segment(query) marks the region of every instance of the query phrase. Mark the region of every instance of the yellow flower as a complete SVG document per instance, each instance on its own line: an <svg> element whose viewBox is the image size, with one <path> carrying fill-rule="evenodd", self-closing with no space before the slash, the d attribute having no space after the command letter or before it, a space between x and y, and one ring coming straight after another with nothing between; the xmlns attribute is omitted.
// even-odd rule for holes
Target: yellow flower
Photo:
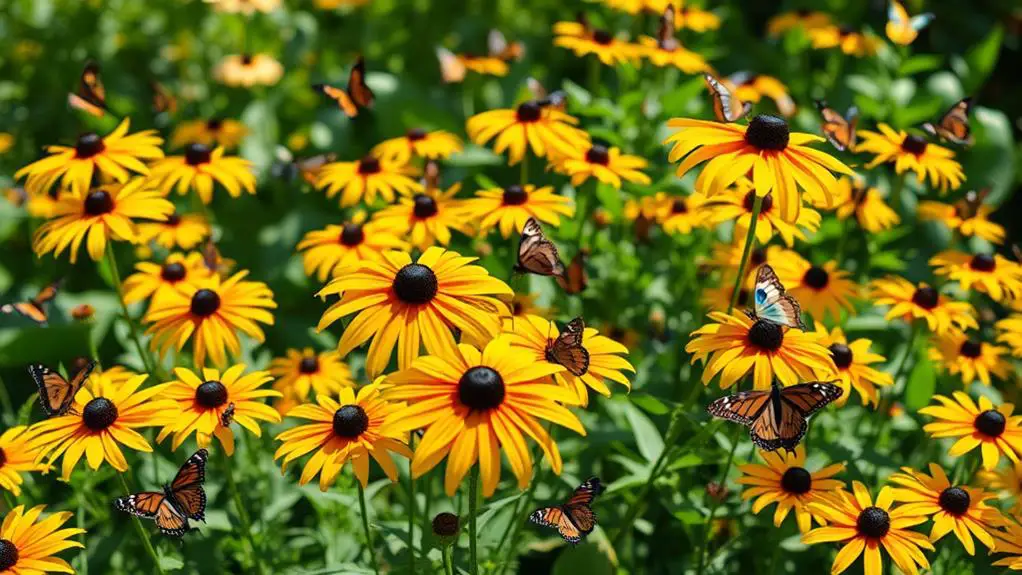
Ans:
<svg viewBox="0 0 1022 575"><path fill-rule="evenodd" d="M866 165L867 170L884 163L893 163L897 174L901 174L909 170L914 171L920 184L925 184L928 174L931 187L938 188L943 193L950 189L954 190L960 187L965 178L961 165L954 158L954 151L929 142L922 137L901 131L895 131L886 124L878 124L879 133L863 129L857 133L862 139L855 152L875 154L875 158Z"/></svg>
<svg viewBox="0 0 1022 575"><path fill-rule="evenodd" d="M18 472L47 471L49 467L38 462L38 450L29 445L33 434L25 432L28 428L24 426L15 426L4 431L0 438L0 487L10 492L16 497L20 497L23 480Z"/></svg>
<svg viewBox="0 0 1022 575"><path fill-rule="evenodd" d="M208 147L218 146L227 149L235 149L249 133L249 129L242 123L235 120L216 117L206 120L194 120L180 123L174 131L170 141L171 148L177 148L184 147L190 144L201 144Z"/></svg>
<svg viewBox="0 0 1022 575"><path fill-rule="evenodd" d="M994 552L1015 555L1002 558L992 563L995 566L1004 566L1016 571L1022 570L1022 526L1017 520L1009 520L1002 518L1001 523L1001 530L992 531L992 534L996 540L995 545Z"/></svg>
<svg viewBox="0 0 1022 575"><path fill-rule="evenodd" d="M1012 354L1017 357L1022 357L1022 314L1013 314L1008 317L997 322L995 326L999 333L996 341L1006 343L1012 350Z"/></svg>
<svg viewBox="0 0 1022 575"><path fill-rule="evenodd" d="M379 158L388 158L398 164L407 164L415 156L428 159L446 159L454 154L462 151L463 145L460 139L452 133L441 130L430 132L418 128L409 130L404 136L387 140L379 144L372 149L372 155Z"/></svg>
<svg viewBox="0 0 1022 575"><path fill-rule="evenodd" d="M779 112L785 117L789 117L795 113L796 107L786 87L779 79L767 75L744 72L740 72L723 79L723 83L732 89L734 96L741 102L757 103L765 96L773 100Z"/></svg>
<svg viewBox="0 0 1022 575"><path fill-rule="evenodd" d="M794 11L781 13L771 18L767 23L767 32L769 36L778 36L785 33L790 30L800 27L806 31L818 28L823 28L832 24L829 14L822 12L805 9L800 9Z"/></svg>
<svg viewBox="0 0 1022 575"><path fill-rule="evenodd" d="M158 182L164 194L169 194L175 187L178 194L183 195L194 188L205 205L212 201L214 183L218 183L234 198L241 197L242 190L255 195L256 180L251 161L236 157L224 157L224 148L218 147L212 150L203 144L191 144L186 147L184 156L172 156L158 162L152 168L152 178Z"/></svg>
<svg viewBox="0 0 1022 575"><path fill-rule="evenodd" d="M618 148L595 142L583 153L580 149L565 157L551 161L557 171L570 175L572 185L578 188L592 176L603 183L621 189L622 180L647 185L651 183L650 178L641 172L647 165L647 161L637 156L622 154Z"/></svg>
<svg viewBox="0 0 1022 575"><path fill-rule="evenodd" d="M994 300L999 302L1006 299L1015 300L1022 297L1022 268L1019 264L1000 255L983 253L972 255L958 251L950 250L939 253L928 261L938 276L946 276L949 280L957 281L964 291L975 290L989 295Z"/></svg>
<svg viewBox="0 0 1022 575"><path fill-rule="evenodd" d="M412 246L421 251L436 244L447 246L451 240L451 228L467 235L471 235L470 220L462 214L462 201L453 198L461 189L461 184L454 184L446 193L438 189L415 194L409 198L400 198L397 203L381 210L373 218L374 224L403 237L407 235Z"/></svg>
<svg viewBox="0 0 1022 575"><path fill-rule="evenodd" d="M687 74L691 74L710 71L710 66L702 56L695 52L688 50L676 40L668 42L662 42L653 37L645 36L640 36L638 40L640 48L639 54L647 59L657 67L673 66Z"/></svg>
<svg viewBox="0 0 1022 575"><path fill-rule="evenodd" d="M320 9L335 9L339 7L358 7L367 4L372 0L314 0L314 5Z"/></svg>
<svg viewBox="0 0 1022 575"><path fill-rule="evenodd" d="M845 469L844 464L838 463L827 466L815 472L808 471L805 467L806 452L804 446L798 445L793 452L771 452L759 451L758 455L767 465L747 464L737 466L742 475L736 482L749 487L742 491L742 500L756 499L751 507L755 515L772 503L778 503L774 516L774 526L778 528L793 509L800 532L805 533L811 528L814 518L819 525L827 524L819 517L813 514L808 507L809 502L819 501L821 494L835 494L844 488L844 482L831 478Z"/></svg>
<svg viewBox="0 0 1022 575"><path fill-rule="evenodd" d="M990 470L979 470L976 475L980 483L987 488L999 494L1003 498L1007 498L1011 504L1007 512L1019 516L1022 512L1022 461L1015 461L1000 469ZM1017 541L1022 542L1022 538Z"/></svg>
<svg viewBox="0 0 1022 575"><path fill-rule="evenodd" d="M664 231L669 234L690 234L693 229L704 226L709 218L710 212L704 196L699 193L686 196L680 195L663 195L655 220L660 223Z"/></svg>
<svg viewBox="0 0 1022 575"><path fill-rule="evenodd" d="M181 286L193 283L199 279L208 278L211 274L205 264L202 254L195 252L187 254L171 253L161 265L154 262L139 262L136 266L137 272L126 278L123 286L125 303L130 304L152 297L154 304L163 299L168 291L179 291Z"/></svg>
<svg viewBox="0 0 1022 575"><path fill-rule="evenodd" d="M704 10L697 6L686 5L686 0L646 0L648 8L657 14L662 14L668 6L673 6L675 13L675 29L689 29L695 32L700 33L710 30L715 30L719 28L721 23L720 17L713 12Z"/></svg>
<svg viewBox="0 0 1022 575"><path fill-rule="evenodd" d="M495 138L494 151L499 154L509 149L509 165L515 165L521 161L528 145L537 157L544 157L551 153L557 156L569 156L576 150L589 147L589 135L576 127L578 120L553 106L532 100L519 104L515 109L491 110L477 114L468 119L466 126L468 134L473 142L482 145Z"/></svg>
<svg viewBox="0 0 1022 575"><path fill-rule="evenodd" d="M837 217L842 221L854 214L862 229L872 234L892 228L902 221L897 213L886 204L876 188L866 186L864 181L856 178L843 177L838 180L838 184L834 191L834 205Z"/></svg>
<svg viewBox="0 0 1022 575"><path fill-rule="evenodd" d="M807 30L813 49L839 48L845 54L860 58L876 54L881 43L879 39L872 35L859 32L848 26L840 26L833 24L829 25L811 28Z"/></svg>
<svg viewBox="0 0 1022 575"><path fill-rule="evenodd" d="M919 201L918 216L920 220L940 221L950 229L957 232L966 237L975 236L997 244L1003 244L1006 233L1002 226L989 220L988 216L994 211L994 207L989 205L974 205L966 201L961 201L952 205L934 201Z"/></svg>
<svg viewBox="0 0 1022 575"><path fill-rule="evenodd" d="M918 413L935 417L940 421L925 425L924 430L934 438L960 437L948 452L953 457L961 456L977 447L981 447L983 469L993 470L999 462L1002 453L1014 462L1019 460L1017 453L1022 453L1022 416L1012 416L1014 405L1006 403L995 408L991 401L985 397L980 397L977 405L966 393L955 391L953 395L954 399L939 395L933 396L943 405L921 408Z"/></svg>
<svg viewBox="0 0 1022 575"><path fill-rule="evenodd" d="M282 65L272 57L266 54L243 54L241 55L228 55L219 62L213 72L214 78L219 82L228 86L237 87L269 86L277 83L283 75L284 71Z"/></svg>
<svg viewBox="0 0 1022 575"><path fill-rule="evenodd" d="M843 309L848 315L855 315L855 308L852 301L859 298L859 284L848 278L849 272L839 269L836 261L827 261L822 266L814 265L794 252L788 251L786 257L780 258L775 269L778 277L789 293L797 299L803 309L809 313L816 323L821 323L828 315L835 323L841 321Z"/></svg>
<svg viewBox="0 0 1022 575"><path fill-rule="evenodd" d="M280 6L282 0L204 0L204 2L213 4L216 11L227 13L243 13L249 15L256 11L267 13L272 11Z"/></svg>
<svg viewBox="0 0 1022 575"><path fill-rule="evenodd" d="M607 30L591 28L587 22L558 22L553 25L554 45L571 50L577 56L582 57L588 54L593 54L605 65L611 66L636 60L640 52L639 47L617 38Z"/></svg>
<svg viewBox="0 0 1022 575"><path fill-rule="evenodd" d="M464 204L463 217L476 223L480 237L485 237L494 227L498 227L502 236L507 239L514 233L520 233L526 222L530 217L553 227L559 227L561 220L560 216L571 217L576 213L570 199L557 195L552 187L548 186L537 188L529 183L524 186L515 184L507 187L476 191L476 198L466 200Z"/></svg>
<svg viewBox="0 0 1022 575"><path fill-rule="evenodd" d="M165 221L144 221L138 223L138 234L142 243L154 242L161 247L168 249L180 248L186 250L192 249L212 234L211 226L202 214L180 214L176 212L171 212Z"/></svg>
<svg viewBox="0 0 1022 575"><path fill-rule="evenodd" d="M383 259L382 252L390 250L406 250L410 246L391 230L374 222L365 224L365 212L359 211L349 220L340 225L329 225L324 229L311 231L306 234L296 247L302 253L303 265L306 275L312 276L314 272L319 281L323 282L333 275L335 271L362 261L379 261Z"/></svg>
<svg viewBox="0 0 1022 575"><path fill-rule="evenodd" d="M286 396L290 395L300 401L307 401L311 390L314 395L334 395L342 389L356 386L350 369L342 360L336 350L325 351L317 354L313 349L307 347L302 350L288 349L285 357L273 358L269 370L270 374L276 378L273 388Z"/></svg>
<svg viewBox="0 0 1022 575"><path fill-rule="evenodd" d="M5 154L12 149L15 142L14 136L12 134L5 132L0 132L0 154Z"/></svg>
<svg viewBox="0 0 1022 575"><path fill-rule="evenodd" d="M1007 353L1008 349L974 338L970 338L966 333L952 330L938 337L929 350L929 357L940 368L953 375L959 376L963 384L967 387L977 378L985 385L991 385L991 373L1002 380L1008 380L1012 370L1011 364L1001 356Z"/></svg>
<svg viewBox="0 0 1022 575"><path fill-rule="evenodd" d="M59 512L37 522L45 508L45 505L36 506L26 512L24 506L20 505L10 511L4 518L0 533L0 573L14 575L41 575L45 573L76 573L70 564L56 556L57 553L74 548L84 548L83 544L68 538L84 534L86 530L75 528L62 528L74 515L70 512Z"/></svg>
<svg viewBox="0 0 1022 575"><path fill-rule="evenodd" d="M413 167L395 162L391 159L368 156L355 162L334 162L327 164L320 169L318 180L315 185L317 189L326 189L327 198L331 198L340 192L340 206L345 207L354 205L364 200L368 204L375 203L378 194L388 202L394 202L395 190L401 195L408 196L423 190L423 186L410 176L417 172Z"/></svg>
<svg viewBox="0 0 1022 575"><path fill-rule="evenodd" d="M746 181L739 181L738 186L726 190L710 198L697 194L705 207L708 222L712 224L727 222L735 222L735 238L740 239L745 237L751 224L756 193ZM765 244L777 233L788 247L793 246L796 239L806 241L806 236L803 229L813 232L818 231L821 221L820 213L810 208L802 208L794 222L790 222L784 219L780 211L775 209L774 195L771 191L762 199L760 212L757 220L756 237L759 242Z"/></svg>
<svg viewBox="0 0 1022 575"><path fill-rule="evenodd" d="M902 278L893 275L886 278L874 280L871 285L874 304L892 306L884 318L888 320L900 318L906 321L924 318L930 331L940 336L952 329L978 329L975 310L969 303L953 301L925 283L921 283L917 286Z"/></svg>
<svg viewBox="0 0 1022 575"><path fill-rule="evenodd" d="M835 375L837 384L843 389L844 393L837 401L837 405L842 406L848 399L853 388L859 393L863 406L870 404L878 407L879 399L877 387L893 386L894 381L890 374L875 369L872 365L886 361L886 357L869 351L873 343L869 339L861 338L849 343L841 327L835 327L830 333L820 322L815 325L816 333L821 336L820 343L828 348L837 370Z"/></svg>
<svg viewBox="0 0 1022 575"><path fill-rule="evenodd" d="M436 466L444 456L448 458L444 484L446 493L452 497L470 467L478 461L484 496L492 496L499 482L502 449L522 490L532 478L532 457L524 436L528 436L538 443L554 472L559 475L562 468L562 460L556 443L538 419L544 419L584 436L586 432L579 419L560 403L572 399L571 394L558 386L541 383L544 379L564 368L548 363L535 363L526 351L512 349L506 337L497 337L482 350L466 344L444 350L441 354L418 358L407 368L388 377L384 394L387 399L409 402L407 407L392 415L389 420L399 432L425 428L425 434L416 449L412 462L412 476L418 477Z"/></svg>

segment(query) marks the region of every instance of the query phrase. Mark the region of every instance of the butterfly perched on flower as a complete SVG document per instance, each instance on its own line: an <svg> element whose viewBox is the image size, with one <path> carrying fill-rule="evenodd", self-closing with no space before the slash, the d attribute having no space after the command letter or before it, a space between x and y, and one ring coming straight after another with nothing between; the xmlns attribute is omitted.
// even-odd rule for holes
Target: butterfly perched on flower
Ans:
<svg viewBox="0 0 1022 575"><path fill-rule="evenodd" d="M68 94L68 102L71 107L80 110L97 117L103 117L108 110L105 89L100 78L100 68L97 62L89 61L85 65L81 74L77 91Z"/></svg>
<svg viewBox="0 0 1022 575"><path fill-rule="evenodd" d="M182 465L171 484L163 486L163 492L142 492L118 498L114 502L114 507L119 510L130 513L136 516L154 520L162 534L179 538L190 530L189 520L205 521L206 496L203 486L208 453L206 449L199 449Z"/></svg>
<svg viewBox="0 0 1022 575"><path fill-rule="evenodd" d="M582 345L585 326L584 320L579 316L568 323L564 330L557 338L548 340L545 350L545 357L549 362L564 366L571 373L576 376L581 376L588 372L590 360L590 354Z"/></svg>
<svg viewBox="0 0 1022 575"><path fill-rule="evenodd" d="M971 145L974 141L972 136L968 118L972 105L972 97L967 97L954 104L941 118L936 124L929 122L922 124L922 128L927 132L932 135L959 145Z"/></svg>
<svg viewBox="0 0 1022 575"><path fill-rule="evenodd" d="M597 517L591 506L596 497L605 491L604 487L598 477L590 477L578 487L567 501L558 506L546 507L538 509L529 516L529 521L547 527L556 528L563 539L574 545L579 543L586 536L592 532L597 523Z"/></svg>
<svg viewBox="0 0 1022 575"><path fill-rule="evenodd" d="M526 80L527 88L534 97L533 102L542 108L547 107L561 111L565 110L567 103L567 93L562 90L549 91L536 79L530 76Z"/></svg>
<svg viewBox="0 0 1022 575"><path fill-rule="evenodd" d="M923 13L910 18L907 11L902 4L895 0L891 0L888 9L888 21L885 27L885 32L888 38L893 42L900 45L910 45L917 37L919 32L933 21L935 17L933 13Z"/></svg>
<svg viewBox="0 0 1022 575"><path fill-rule="evenodd" d="M526 222L522 230L519 243L517 260L513 270L517 273L529 273L546 276L559 276L563 274L565 269L556 247L544 234L541 227L535 218L530 217Z"/></svg>
<svg viewBox="0 0 1022 575"><path fill-rule="evenodd" d="M350 72L347 86L343 89L323 83L312 85L313 89L334 100L344 113L349 117L354 117L358 115L359 109L371 107L375 100L375 95L365 82L365 60L360 56L356 61Z"/></svg>
<svg viewBox="0 0 1022 575"><path fill-rule="evenodd" d="M750 113L752 105L748 102L743 102L739 101L732 91L719 80L710 74L704 74L705 81L711 92L713 101L713 110L716 118L719 122L730 123L734 122Z"/></svg>
<svg viewBox="0 0 1022 575"><path fill-rule="evenodd" d="M574 256L562 275L557 276L556 280L560 286L567 294L572 295L578 294L585 290L588 285L589 278L585 266L588 255L588 249L582 248Z"/></svg>
<svg viewBox="0 0 1022 575"><path fill-rule="evenodd" d="M954 204L956 216L964 220L975 218L979 211L980 207L991 192L991 188L984 188L979 190L971 190L966 192L965 196Z"/></svg>
<svg viewBox="0 0 1022 575"><path fill-rule="evenodd" d="M771 266L764 264L758 269L753 296L753 308L745 311L746 315L755 320L765 320L783 326L805 330L806 328L802 318L800 305L794 297L785 293L785 289Z"/></svg>
<svg viewBox="0 0 1022 575"><path fill-rule="evenodd" d="M829 107L824 100L815 100L814 102L823 119L822 130L825 136L832 145L840 151L850 150L854 151L856 140L856 128L859 117L858 107L853 106L848 109L844 115Z"/></svg>
<svg viewBox="0 0 1022 575"><path fill-rule="evenodd" d="M236 406L234 402L231 402L220 415L220 425L225 428L229 427L234 421L236 410Z"/></svg>
<svg viewBox="0 0 1022 575"><path fill-rule="evenodd" d="M808 427L808 418L817 411L842 395L843 389L834 382L813 382L781 387L775 380L770 390L741 392L715 400L706 408L710 415L738 423L749 428L752 441L759 448L766 451L774 451L782 447L788 451L793 451L805 435Z"/></svg>
<svg viewBox="0 0 1022 575"><path fill-rule="evenodd" d="M68 378L64 378L57 372L42 364L32 364L28 366L28 371L38 389L40 404L47 417L63 416L71 411L75 397L84 384L95 367L95 362L90 360Z"/></svg>
<svg viewBox="0 0 1022 575"><path fill-rule="evenodd" d="M54 299L58 291L60 282L56 281L46 286L38 292L36 296L27 301L7 304L0 306L0 312L7 314L17 313L41 325L45 325L48 320L48 315L45 308L45 304Z"/></svg>

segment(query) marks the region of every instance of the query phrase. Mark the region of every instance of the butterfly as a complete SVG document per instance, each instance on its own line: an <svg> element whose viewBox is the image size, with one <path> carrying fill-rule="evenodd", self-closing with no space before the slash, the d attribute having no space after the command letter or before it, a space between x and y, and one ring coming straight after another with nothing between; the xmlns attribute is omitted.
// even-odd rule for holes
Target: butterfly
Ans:
<svg viewBox="0 0 1022 575"><path fill-rule="evenodd" d="M749 428L752 442L762 450L773 451L782 447L792 452L804 436L808 426L808 418L815 412L841 396L844 390L834 382L812 382L782 387L775 381L769 391L747 391L720 398L712 402L706 409L712 416L739 423Z"/></svg>
<svg viewBox="0 0 1022 575"><path fill-rule="evenodd" d="M543 526L556 528L563 539L573 545L577 544L594 529L597 523L597 518L591 506L596 497L603 493L605 489L598 477L590 477L577 488L566 502L558 506L546 507L535 510L529 517L529 521Z"/></svg>
<svg viewBox="0 0 1022 575"><path fill-rule="evenodd" d="M899 2L892 0L888 8L888 21L885 28L886 35L894 42L903 45L911 44L916 38L919 32L933 21L935 17L932 13L923 13L910 18L904 6Z"/></svg>
<svg viewBox="0 0 1022 575"><path fill-rule="evenodd" d="M235 266L237 262L232 259L222 257L216 243L210 237L204 246L202 252L204 265L210 272L218 274L226 277Z"/></svg>
<svg viewBox="0 0 1022 575"><path fill-rule="evenodd" d="M520 42L516 42L508 43L505 37L499 30L491 29L488 35L487 41L489 56L501 60L519 60L524 56L525 50L524 45Z"/></svg>
<svg viewBox="0 0 1022 575"><path fill-rule="evenodd" d="M153 519L163 534L175 537L181 537L190 530L189 519L205 522L204 513L207 501L203 485L208 454L207 449L198 449L181 467L171 484L163 486L163 492L142 492L118 498L114 502L114 508L144 518Z"/></svg>
<svg viewBox="0 0 1022 575"><path fill-rule="evenodd" d="M235 414L236 410L236 406L234 402L230 402L224 411L220 414L220 425L225 428L230 426L234 421Z"/></svg>
<svg viewBox="0 0 1022 575"><path fill-rule="evenodd" d="M97 117L103 117L108 110L106 102L106 92L100 78L100 68L97 62L88 61L81 74L77 91L68 94L68 103L73 108L78 109Z"/></svg>
<svg viewBox="0 0 1022 575"><path fill-rule="evenodd" d="M770 265L764 263L757 272L755 287L753 294L753 309L744 311L752 320L765 320L783 326L805 330L806 328L801 316L801 307L795 298L785 293L785 289Z"/></svg>
<svg viewBox="0 0 1022 575"><path fill-rule="evenodd" d="M676 25L675 26L676 14L672 5L668 5L665 9L659 20L659 25L657 35L657 43L659 48L666 51L673 51L679 48L680 44L675 37L675 33Z"/></svg>
<svg viewBox="0 0 1022 575"><path fill-rule="evenodd" d="M581 376L588 372L590 360L590 354L582 345L585 327L584 320L580 317L576 317L567 324L564 331L556 339L548 339L545 349L545 356L547 361L564 366L571 373L576 376Z"/></svg>
<svg viewBox="0 0 1022 575"><path fill-rule="evenodd" d="M467 68L462 60L448 49L441 47L436 47L436 54L440 64L441 74L444 83L457 83L463 81L467 72Z"/></svg>
<svg viewBox="0 0 1022 575"><path fill-rule="evenodd" d="M429 160L424 164L422 182L426 190L435 190L439 189L440 185L441 171L439 163L434 160Z"/></svg>
<svg viewBox="0 0 1022 575"><path fill-rule="evenodd" d="M546 238L539 224L534 218L530 217L526 222L522 230L518 250L517 261L514 267L515 273L531 273L546 276L561 276L565 270L564 266L560 259L556 246Z"/></svg>
<svg viewBox="0 0 1022 575"><path fill-rule="evenodd" d="M159 114L165 113L172 114L177 110L177 100L164 86L155 80L150 80L150 86L152 93L152 109L154 113Z"/></svg>
<svg viewBox="0 0 1022 575"><path fill-rule="evenodd" d="M17 313L41 325L45 325L48 320L48 315L45 309L45 304L55 298L60 282L59 280L48 285L38 292L36 296L27 301L1 305L0 312L7 314Z"/></svg>
<svg viewBox="0 0 1022 575"><path fill-rule="evenodd" d="M9 202L16 207L21 207L28 199L27 191L22 187L16 186L7 188L4 191L4 195L8 202Z"/></svg>
<svg viewBox="0 0 1022 575"><path fill-rule="evenodd" d="M930 122L922 123L922 128L930 134L959 145L970 145L974 142L970 128L968 118L972 105L972 97L967 97L954 104L941 118L936 125Z"/></svg>
<svg viewBox="0 0 1022 575"><path fill-rule="evenodd" d="M337 156L333 153L325 153L298 159L286 148L278 147L276 153L277 160L271 167L271 174L275 177L291 182L299 175L308 183L315 184L321 168L327 164L336 161Z"/></svg>
<svg viewBox="0 0 1022 575"><path fill-rule="evenodd" d="M974 190L969 190L962 199L955 203L956 216L962 219L970 219L976 217L982 204L991 192L991 188L984 188L978 191Z"/></svg>
<svg viewBox="0 0 1022 575"><path fill-rule="evenodd" d="M747 102L740 102L727 87L716 78L709 74L704 74L704 78L712 93L714 114L719 122L731 123L749 114L751 110L751 104Z"/></svg>
<svg viewBox="0 0 1022 575"><path fill-rule="evenodd" d="M854 150L856 142L856 127L860 116L857 107L853 106L849 108L844 116L829 106L822 100L815 100L814 102L823 119L822 130L829 142L839 151Z"/></svg>
<svg viewBox="0 0 1022 575"><path fill-rule="evenodd" d="M28 366L28 371L38 388L40 403L47 417L63 416L71 411L75 396L87 380L95 365L94 361L88 361L73 374L69 380L43 364L32 364Z"/></svg>
<svg viewBox="0 0 1022 575"><path fill-rule="evenodd" d="M374 103L375 95L365 82L365 66L364 59L360 56L352 67L346 89L339 88L323 83L312 85L313 89L334 100L348 117L356 117L360 108L370 108Z"/></svg>
<svg viewBox="0 0 1022 575"><path fill-rule="evenodd" d="M586 260L588 256L588 249L582 248L576 254L562 275L556 277L556 279L561 288L569 295L579 294L586 289L589 279L585 266Z"/></svg>

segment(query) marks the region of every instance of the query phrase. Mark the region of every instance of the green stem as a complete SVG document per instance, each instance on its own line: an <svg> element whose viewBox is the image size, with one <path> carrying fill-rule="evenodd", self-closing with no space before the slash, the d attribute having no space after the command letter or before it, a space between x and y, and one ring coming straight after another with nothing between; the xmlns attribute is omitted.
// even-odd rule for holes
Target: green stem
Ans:
<svg viewBox="0 0 1022 575"><path fill-rule="evenodd" d="M762 209L763 197L757 193L755 196L750 223L740 262L738 273L727 312L730 315L735 308L744 278L749 258L755 239L755 234L759 216Z"/></svg>
<svg viewBox="0 0 1022 575"><path fill-rule="evenodd" d="M904 210L902 202L903 191L906 179L906 173L901 174L896 176L892 187L890 200L892 209L901 216L903 221L905 218Z"/></svg>
<svg viewBox="0 0 1022 575"><path fill-rule="evenodd" d="M358 489L360 509L366 544L373 572L377 575L379 575L379 569L376 558L372 540L372 535L369 524L364 488L360 482L356 480L356 484Z"/></svg>
<svg viewBox="0 0 1022 575"><path fill-rule="evenodd" d="M77 500L76 527L85 532L85 513L86 513L83 494L79 491L76 498ZM78 573L81 575L88 575L88 557L86 548L83 547L79 552L80 564L78 568Z"/></svg>
<svg viewBox="0 0 1022 575"><path fill-rule="evenodd" d="M262 561L257 557L257 549L252 533L252 524L246 508L243 502L233 474L233 467L224 450L220 449L219 451L225 475L230 493L238 514L242 529L244 538L249 548L249 561L252 565L255 573L259 575L263 573Z"/></svg>
<svg viewBox="0 0 1022 575"><path fill-rule="evenodd" d="M507 552L498 571L498 575L503 575L511 564L512 557L515 553L517 540L524 521L519 517L522 509L528 511L532 504L537 486L541 483L543 476L543 469L538 467L536 473L522 501L523 505L520 506L516 503L509 527L512 528L509 539L506 531L493 555L498 557L505 541L508 541L509 545Z"/></svg>
<svg viewBox="0 0 1022 575"><path fill-rule="evenodd" d="M595 55L591 55L589 59L588 80L588 86L591 96L595 99L599 86L601 71L601 64L599 60Z"/></svg>
<svg viewBox="0 0 1022 575"><path fill-rule="evenodd" d="M454 575L453 558L453 545L447 545L443 547L443 559L444 571L445 575Z"/></svg>
<svg viewBox="0 0 1022 575"><path fill-rule="evenodd" d="M18 416L15 410L5 382L0 377L0 408L2 408L4 414L10 413L11 417L11 421L16 421Z"/></svg>
<svg viewBox="0 0 1022 575"><path fill-rule="evenodd" d="M16 507L16 502L14 498L12 493L4 489L0 489L1 492L2 490L4 502L7 508L7 512L8 512Z"/></svg>
<svg viewBox="0 0 1022 575"><path fill-rule="evenodd" d="M527 149L524 154L520 163L520 185L524 188L527 184L529 180L529 169L528 171L529 153Z"/></svg>
<svg viewBox="0 0 1022 575"><path fill-rule="evenodd" d="M164 574L158 557L148 534L143 527L138 517L132 515L131 518L137 532L147 552L153 561L156 573L160 575ZM117 476L126 495L130 495L132 492L128 486L123 474L118 472Z"/></svg>
<svg viewBox="0 0 1022 575"><path fill-rule="evenodd" d="M873 449L877 448L888 423L891 419L887 414L892 394L888 393L883 396L880 401L877 408L876 415L880 420L875 425L876 431L870 438L866 445ZM908 364L909 357L915 355L915 346L918 335L920 331L919 322L913 321L909 339L907 344L905 353L901 357L899 364L892 377L892 386L897 384L897 381L903 376ZM878 478L879 468L875 467L873 471L873 479L874 485Z"/></svg>
<svg viewBox="0 0 1022 575"><path fill-rule="evenodd" d="M849 215L842 224L840 238L839 236L835 259L838 268L841 268L844 257L847 239L850 234L850 223L855 218L854 211L853 214Z"/></svg>
<svg viewBox="0 0 1022 575"><path fill-rule="evenodd" d="M474 465L472 469L469 487L469 532L470 562L470 571L471 575L478 575L477 531L477 520L479 469L478 465Z"/></svg>
<svg viewBox="0 0 1022 575"><path fill-rule="evenodd" d="M144 346L139 333L137 327L131 318L127 304L124 298L124 292L121 279L117 265L112 242L107 245L107 259L118 300L121 306L124 318L127 323L137 351L145 367L147 373L155 375L155 369L150 356Z"/></svg>
<svg viewBox="0 0 1022 575"><path fill-rule="evenodd" d="M415 565L415 555L414 532L416 509L416 497L415 480L412 472L410 460L409 462L409 482L408 503L409 507L408 514L408 537L409 559L409 574L416 574ZM413 433L410 437L409 448L414 450L415 434Z"/></svg>

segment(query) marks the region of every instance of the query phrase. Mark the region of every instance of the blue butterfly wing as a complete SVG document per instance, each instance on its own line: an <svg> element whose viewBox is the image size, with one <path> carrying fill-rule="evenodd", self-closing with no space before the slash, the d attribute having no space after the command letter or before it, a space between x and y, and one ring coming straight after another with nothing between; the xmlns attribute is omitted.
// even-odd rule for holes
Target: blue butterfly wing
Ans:
<svg viewBox="0 0 1022 575"><path fill-rule="evenodd" d="M765 264L758 270L754 296L754 312L757 318L766 320L783 326L804 329L804 325L801 318L801 309L798 303L792 296L785 294L785 289L770 266Z"/></svg>

